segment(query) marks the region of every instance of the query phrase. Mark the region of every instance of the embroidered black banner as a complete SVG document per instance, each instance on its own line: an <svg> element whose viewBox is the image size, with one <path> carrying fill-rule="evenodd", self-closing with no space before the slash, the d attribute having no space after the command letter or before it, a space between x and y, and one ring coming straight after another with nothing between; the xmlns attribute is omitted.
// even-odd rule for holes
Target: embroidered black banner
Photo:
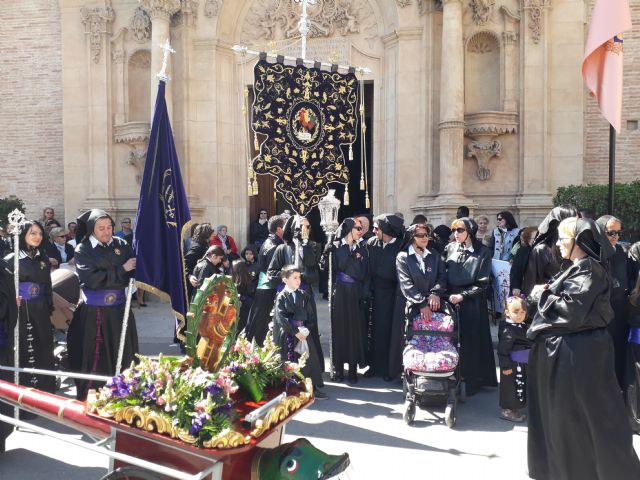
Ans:
<svg viewBox="0 0 640 480"><path fill-rule="evenodd" d="M356 139L358 82L354 73L345 74L300 66L291 66L259 60L254 69L254 88L255 98L252 110L252 126L255 132L268 136L260 145L260 153L253 161L253 168L257 174L268 174L276 177L275 187L299 214L306 215L327 193L329 183L336 182L344 184L348 182L348 169L345 163L343 148L347 148Z"/></svg>

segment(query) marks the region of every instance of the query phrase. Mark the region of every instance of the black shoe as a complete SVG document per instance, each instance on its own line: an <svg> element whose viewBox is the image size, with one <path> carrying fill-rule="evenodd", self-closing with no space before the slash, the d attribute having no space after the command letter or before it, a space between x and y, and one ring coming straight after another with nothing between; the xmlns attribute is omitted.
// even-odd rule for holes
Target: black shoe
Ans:
<svg viewBox="0 0 640 480"><path fill-rule="evenodd" d="M375 376L376 376L376 372L370 367L367 371L363 373L363 377L367 378L371 378Z"/></svg>
<svg viewBox="0 0 640 480"><path fill-rule="evenodd" d="M314 398L317 400L325 400L329 398L327 394L323 392L319 389L318 388L314 388Z"/></svg>
<svg viewBox="0 0 640 480"><path fill-rule="evenodd" d="M146 303L142 303L141 302L140 307L147 307L147 304Z"/></svg>

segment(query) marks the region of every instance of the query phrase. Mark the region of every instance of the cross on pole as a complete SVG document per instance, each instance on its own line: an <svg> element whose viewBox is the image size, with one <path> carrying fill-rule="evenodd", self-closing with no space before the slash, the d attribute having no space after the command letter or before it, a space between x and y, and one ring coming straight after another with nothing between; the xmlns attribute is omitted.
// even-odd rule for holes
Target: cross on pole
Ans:
<svg viewBox="0 0 640 480"><path fill-rule="evenodd" d="M164 44L160 44L159 46L164 52L163 61L161 71L157 74L157 78L162 81L167 81L172 78L166 73L166 69L168 64L169 53L175 53L175 50L171 47L168 37Z"/></svg>

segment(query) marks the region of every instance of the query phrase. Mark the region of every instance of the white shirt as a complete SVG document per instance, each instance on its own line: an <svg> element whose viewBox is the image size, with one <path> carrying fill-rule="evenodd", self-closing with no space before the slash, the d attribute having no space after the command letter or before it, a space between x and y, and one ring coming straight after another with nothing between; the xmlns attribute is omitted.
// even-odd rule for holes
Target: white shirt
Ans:
<svg viewBox="0 0 640 480"><path fill-rule="evenodd" d="M92 235L89 238L89 239L93 248L95 248L99 245L103 243L96 239L97 238ZM113 241L113 237L112 236L109 242L108 241L106 245L111 245Z"/></svg>
<svg viewBox="0 0 640 480"><path fill-rule="evenodd" d="M62 263L64 263L67 261L67 257L66 253L65 244L63 244L61 245L56 242L53 242L59 251L61 256Z"/></svg>
<svg viewBox="0 0 640 480"><path fill-rule="evenodd" d="M392 239L387 242L384 242L383 240L383 249L388 245L393 244L397 239L398 238L394 237Z"/></svg>
<svg viewBox="0 0 640 480"><path fill-rule="evenodd" d="M426 249L424 251L422 255L418 255L418 254L411 244L408 249L408 254L410 255L414 255L416 258L418 262L419 267L423 274L424 272L425 274L425 265L424 260L427 256L431 254L430 250Z"/></svg>

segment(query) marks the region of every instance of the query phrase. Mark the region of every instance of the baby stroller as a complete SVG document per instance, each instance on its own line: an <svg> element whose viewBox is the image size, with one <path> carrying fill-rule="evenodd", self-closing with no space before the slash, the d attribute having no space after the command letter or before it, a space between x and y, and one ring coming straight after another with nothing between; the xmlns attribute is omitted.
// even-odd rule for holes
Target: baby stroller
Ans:
<svg viewBox="0 0 640 480"><path fill-rule="evenodd" d="M405 410L402 419L410 426L414 421L417 406L433 413L433 406L445 407L444 419L447 426L451 428L455 425L457 400L465 401L465 385L460 379L459 348L459 324L457 310L450 304L442 302L440 312L432 312L432 319L427 321L419 313L406 321L406 343L403 353L403 393L405 397Z"/></svg>

